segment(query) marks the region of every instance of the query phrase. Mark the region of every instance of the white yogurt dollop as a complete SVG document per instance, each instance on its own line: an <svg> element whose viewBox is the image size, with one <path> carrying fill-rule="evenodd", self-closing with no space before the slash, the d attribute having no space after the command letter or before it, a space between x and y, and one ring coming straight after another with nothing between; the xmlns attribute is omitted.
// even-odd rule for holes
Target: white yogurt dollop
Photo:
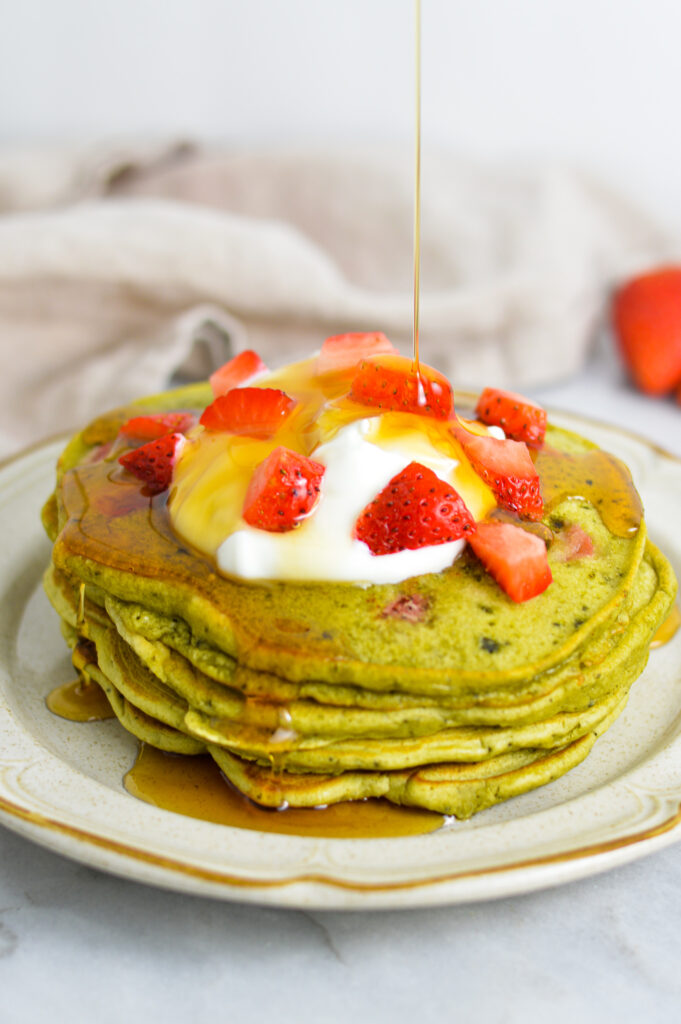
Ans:
<svg viewBox="0 0 681 1024"><path fill-rule="evenodd" d="M416 460L429 468L449 484L459 462L437 451L415 432L406 441L402 437L398 446L380 445L368 439L378 423L375 418L358 420L342 428L333 439L317 448L312 457L326 466L320 501L308 519L297 529L287 533L272 533L252 528L245 523L227 537L217 550L217 565L222 572L247 579L274 579L290 581L333 581L375 584L399 582L414 575L441 571L451 565L464 548L464 540L377 556L373 555L367 545L353 537L355 520L373 498L410 462Z"/></svg>

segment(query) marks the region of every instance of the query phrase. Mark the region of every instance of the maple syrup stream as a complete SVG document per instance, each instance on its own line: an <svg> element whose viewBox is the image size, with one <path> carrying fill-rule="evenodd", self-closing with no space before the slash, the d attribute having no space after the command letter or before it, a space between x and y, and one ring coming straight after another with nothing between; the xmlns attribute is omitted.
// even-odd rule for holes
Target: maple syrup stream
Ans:
<svg viewBox="0 0 681 1024"><path fill-rule="evenodd" d="M414 220L413 243L413 361L415 373L420 376L419 349L420 274L420 206L421 146L421 0L415 0L414 10L415 18L415 130L414 185Z"/></svg>

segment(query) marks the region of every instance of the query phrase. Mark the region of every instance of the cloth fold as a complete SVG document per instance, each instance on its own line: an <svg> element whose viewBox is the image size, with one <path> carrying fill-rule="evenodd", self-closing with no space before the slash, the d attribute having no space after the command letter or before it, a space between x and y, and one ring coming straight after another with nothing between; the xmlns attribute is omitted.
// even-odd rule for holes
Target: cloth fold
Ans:
<svg viewBox="0 0 681 1024"><path fill-rule="evenodd" d="M316 349L327 335L352 330L384 330L405 354L410 351L412 324L412 185L409 153L393 151L210 153L172 144L135 150L129 146L97 164L88 153L90 173L62 157L62 173L52 193L37 171L20 186L18 168L28 164L0 156L0 271L0 445L5 451L59 430L72 428L110 406L206 373L244 347L253 347L273 366ZM604 188L567 169L489 169L452 156L437 154L424 157L422 180L421 354L444 371L460 386L491 384L521 389L549 382L576 371L584 360L613 280L643 265L671 257L675 243L657 225Z"/></svg>

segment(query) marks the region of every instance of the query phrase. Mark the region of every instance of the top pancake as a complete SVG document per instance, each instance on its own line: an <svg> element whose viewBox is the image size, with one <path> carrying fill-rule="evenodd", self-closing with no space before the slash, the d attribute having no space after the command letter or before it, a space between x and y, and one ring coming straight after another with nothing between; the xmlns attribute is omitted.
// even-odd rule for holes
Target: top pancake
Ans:
<svg viewBox="0 0 681 1024"><path fill-rule="evenodd" d="M72 440L60 460L55 519L49 528L56 538L53 560L57 568L124 601L132 602L188 624L195 644L207 644L233 657L240 665L293 681L308 680L357 684L367 689L442 694L462 688L480 691L519 687L576 655L617 622L640 565L645 545L645 530L627 469L608 456L599 468L597 450L588 441L551 426L538 467L551 492L545 522L551 530L549 556L554 581L542 595L519 606L511 601L468 551L443 573L416 577L394 585L360 587L349 584L247 583L220 576L207 558L189 550L170 530L164 495L150 500L142 495L139 482L117 472L117 462L87 461L93 449L110 441L126 418L142 412L203 408L212 398L208 386L193 386L146 400L97 420ZM591 535L596 553L586 559L566 560L565 533L574 524ZM593 486L596 473L603 471L603 487ZM46 520L55 515L55 505L48 506Z"/></svg>

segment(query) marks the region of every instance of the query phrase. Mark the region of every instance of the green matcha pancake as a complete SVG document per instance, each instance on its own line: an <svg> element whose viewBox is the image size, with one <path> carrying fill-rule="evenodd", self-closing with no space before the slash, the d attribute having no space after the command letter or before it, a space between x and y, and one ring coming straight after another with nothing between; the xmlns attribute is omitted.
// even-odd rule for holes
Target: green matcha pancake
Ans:
<svg viewBox="0 0 681 1024"><path fill-rule="evenodd" d="M273 507L286 519L292 507L262 484L267 503L252 491L274 459L283 480L282 450L301 460L323 459L333 440L363 415L364 432L374 428L375 409L354 411L336 378L323 378L324 405L299 370L298 376L273 378L260 387L289 397L292 412L268 394L281 421L265 441L238 441L226 449L235 422L215 425L202 410L223 407L205 384L146 399L96 420L72 439L59 460L56 489L42 515L54 548L44 585L70 647L89 640L94 656L73 661L83 677L101 686L122 726L142 741L177 754L210 753L230 785L264 806L309 807L376 796L462 818L559 777L580 762L625 706L629 689L645 667L652 637L672 606L677 584L666 558L648 541L639 499L624 465L578 436L551 426L532 446L496 435L469 416L452 429L450 460L463 511L447 491L438 504L461 531L434 544L462 543L445 567L386 582L238 577L225 569L213 527L179 532L177 507L190 508L191 486L206 488L207 445L232 453L239 472L216 485L216 504L238 493L238 508L215 513L250 542L255 528L274 548L279 524L266 519ZM498 561L480 541L525 538L543 582L533 597L518 597ZM540 488L521 506L478 457L492 447L529 464ZM378 483L376 497L355 525L375 545L390 507ZM306 490L299 522L285 529L302 531L325 497L324 480L333 474L330 459L316 464L322 497ZM440 449L430 463L445 466L442 446L449 420L422 428ZM424 417L411 410L384 420L412 443L410 422ZM385 459L400 459L393 436L379 439ZM390 481L394 493L406 485L397 475ZM444 468L432 488L447 487ZM310 421L303 417L314 398L317 405ZM158 439L147 433L160 423ZM527 572L521 559L515 576Z"/></svg>

